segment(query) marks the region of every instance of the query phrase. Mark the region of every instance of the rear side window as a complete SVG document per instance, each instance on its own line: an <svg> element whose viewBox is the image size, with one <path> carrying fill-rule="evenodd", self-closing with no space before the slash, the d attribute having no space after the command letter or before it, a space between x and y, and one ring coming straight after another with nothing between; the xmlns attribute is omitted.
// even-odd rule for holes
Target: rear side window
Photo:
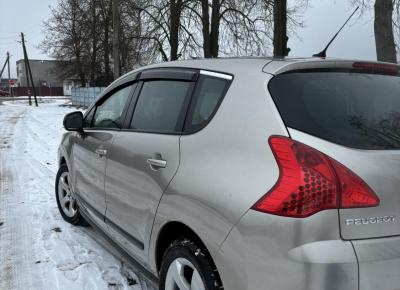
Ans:
<svg viewBox="0 0 400 290"><path fill-rule="evenodd" d="M212 117L222 100L228 88L231 81L225 79L213 77L205 76L200 76L192 103L191 107L188 114L188 119L185 126L185 132L191 132L196 131L200 129L206 125Z"/></svg>
<svg viewBox="0 0 400 290"><path fill-rule="evenodd" d="M354 148L377 150L400 149L400 76L363 73L350 71L341 71L335 72L329 71L296 72L279 75L272 79L269 86L270 92L284 121L287 126L316 136L331 142Z"/></svg>
<svg viewBox="0 0 400 290"><path fill-rule="evenodd" d="M192 82L163 80L162 80L144 82L134 112L130 127L132 129L148 132L161 133L177 133L182 131L183 123L192 86Z"/></svg>

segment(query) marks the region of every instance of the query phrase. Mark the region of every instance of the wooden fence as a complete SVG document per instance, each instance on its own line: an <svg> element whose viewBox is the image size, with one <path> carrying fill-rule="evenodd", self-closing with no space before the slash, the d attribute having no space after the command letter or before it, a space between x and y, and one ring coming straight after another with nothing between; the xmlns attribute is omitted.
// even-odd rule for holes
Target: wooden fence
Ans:
<svg viewBox="0 0 400 290"><path fill-rule="evenodd" d="M37 96L62 96L64 95L63 91L63 87L47 87L41 86L43 87L35 87ZM33 92L31 88L25 87L12 87L12 92L14 96L29 96L29 95L33 96Z"/></svg>

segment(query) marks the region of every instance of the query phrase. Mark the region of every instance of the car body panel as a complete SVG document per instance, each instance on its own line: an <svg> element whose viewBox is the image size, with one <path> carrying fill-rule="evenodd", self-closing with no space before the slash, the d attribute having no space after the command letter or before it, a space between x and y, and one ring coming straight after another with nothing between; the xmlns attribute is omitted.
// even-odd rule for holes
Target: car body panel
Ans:
<svg viewBox="0 0 400 290"><path fill-rule="evenodd" d="M237 76L228 91L215 116L203 130L193 134L183 135L180 139L180 148L181 158L179 169L170 184L161 201L153 230L150 248L150 260L152 267L155 267L155 249L158 234L167 221L180 221L189 227L200 237L211 253L216 253L229 232L247 210L274 185L279 175L279 171L272 153L269 149L268 136L274 134L287 135L287 131L280 119L271 99L265 95L267 82L271 76L264 74L260 71L249 74L242 74ZM249 84L243 87L243 83Z"/></svg>
<svg viewBox="0 0 400 290"><path fill-rule="evenodd" d="M365 290L400 290L400 237L393 237L391 238L375 239L361 240L353 241L354 246L359 263L360 273L360 289Z"/></svg>
<svg viewBox="0 0 400 290"><path fill-rule="evenodd" d="M104 185L105 178L106 156L101 156L96 153L97 149L109 150L112 144L114 132L110 131L96 130L86 130L83 138L79 133L75 133L73 138L72 153L73 173L74 192L81 201L82 205L88 213L96 219L96 222L101 224L106 208Z"/></svg>
<svg viewBox="0 0 400 290"><path fill-rule="evenodd" d="M358 263L351 242L342 241L340 236L337 215L337 210L324 211L305 219L290 218L270 215L252 210L249 210L231 232L221 248L219 253L214 259L220 273L225 289L235 290L273 289L280 290L296 289L301 290L358 290Z"/></svg>
<svg viewBox="0 0 400 290"><path fill-rule="evenodd" d="M107 165L105 186L106 190L107 208L106 218L110 233L128 252L143 261L147 262L148 245L156 211L160 200L163 193L179 166L179 135L167 135L121 131L116 134L114 144L109 152ZM153 170L146 160L159 157L167 162L166 167ZM132 238L128 240L116 227L116 225ZM137 243L130 243L131 239L136 239Z"/></svg>

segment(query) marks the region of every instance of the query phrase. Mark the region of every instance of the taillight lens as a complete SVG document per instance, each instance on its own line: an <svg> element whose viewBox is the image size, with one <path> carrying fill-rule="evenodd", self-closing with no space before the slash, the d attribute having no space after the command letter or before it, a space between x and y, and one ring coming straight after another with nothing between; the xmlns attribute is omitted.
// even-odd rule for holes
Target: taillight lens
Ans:
<svg viewBox="0 0 400 290"><path fill-rule="evenodd" d="M315 149L286 137L276 136L272 136L268 141L277 161L280 171L279 179L273 188L252 207L255 210L282 216L302 218L310 216L320 211L329 209L371 207L379 205L379 199L366 183L352 171L333 159Z"/></svg>

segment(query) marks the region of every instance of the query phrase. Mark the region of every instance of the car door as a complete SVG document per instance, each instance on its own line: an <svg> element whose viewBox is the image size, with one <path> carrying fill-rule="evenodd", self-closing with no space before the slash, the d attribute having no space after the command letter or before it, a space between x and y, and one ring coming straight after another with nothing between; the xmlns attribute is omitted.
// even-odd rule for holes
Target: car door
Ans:
<svg viewBox="0 0 400 290"><path fill-rule="evenodd" d="M104 217L106 208L104 186L104 180L107 156L108 151L112 144L115 133L119 131L122 125L122 120L124 113L126 113L128 101L134 86L133 84L126 84L113 90L104 97L100 99L86 116L84 122L84 135L76 134L73 150L73 161L75 177L75 191L79 204L83 209L94 221L100 225L104 222Z"/></svg>
<svg viewBox="0 0 400 290"><path fill-rule="evenodd" d="M132 255L144 262L146 261L147 246L158 204L164 191L178 169L179 163L179 141L191 96L197 76L197 72L192 70L166 69L154 69L141 73L140 82L130 107L131 117L126 120L125 128L116 134L115 139L108 156L105 185L107 205L106 220L110 233L121 246Z"/></svg>

